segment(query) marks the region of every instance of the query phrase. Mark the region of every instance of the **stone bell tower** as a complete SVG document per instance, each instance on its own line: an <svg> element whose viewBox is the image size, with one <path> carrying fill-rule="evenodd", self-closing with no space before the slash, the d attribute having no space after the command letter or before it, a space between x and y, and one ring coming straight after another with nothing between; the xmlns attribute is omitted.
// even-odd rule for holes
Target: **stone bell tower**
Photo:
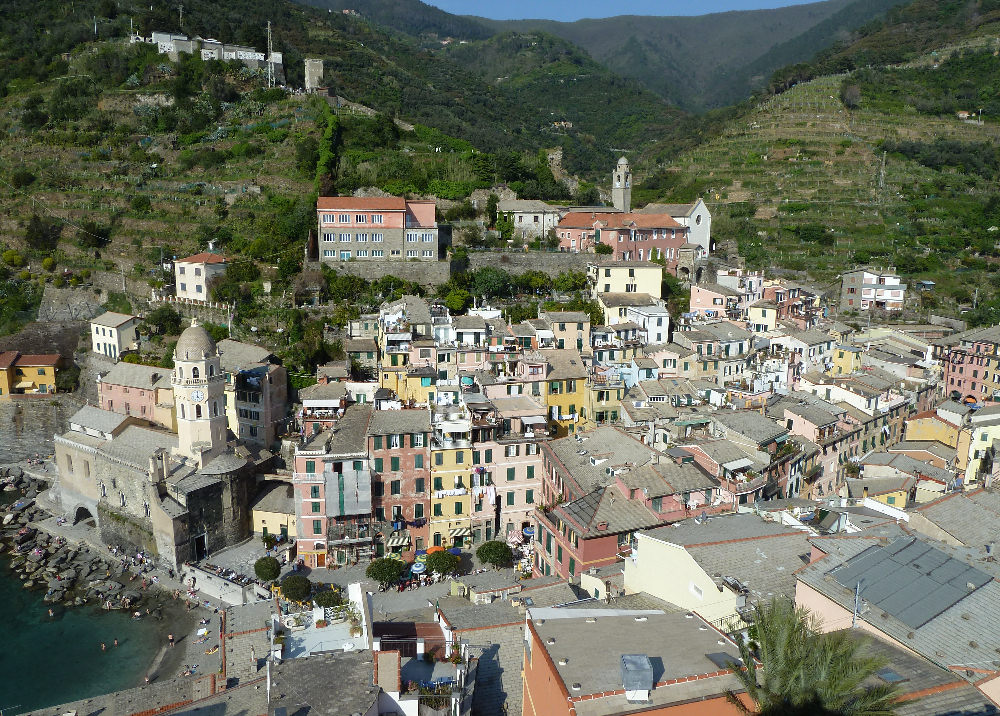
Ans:
<svg viewBox="0 0 1000 716"><path fill-rule="evenodd" d="M612 202L614 207L620 211L627 213L631 208L631 187L632 177L628 161L623 155L619 160L613 173L612 182Z"/></svg>
<svg viewBox="0 0 1000 716"><path fill-rule="evenodd" d="M195 322L179 336L174 353L175 368L172 382L174 393L178 439L178 451L185 456L197 459L201 464L205 464L225 450L227 423L224 401L224 376L221 369L220 357L215 343L204 328Z"/></svg>

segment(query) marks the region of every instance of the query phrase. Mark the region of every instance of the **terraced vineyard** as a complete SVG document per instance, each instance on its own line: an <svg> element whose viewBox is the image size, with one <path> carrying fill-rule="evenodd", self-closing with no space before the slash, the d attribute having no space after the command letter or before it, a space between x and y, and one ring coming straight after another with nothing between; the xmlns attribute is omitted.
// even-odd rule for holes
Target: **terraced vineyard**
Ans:
<svg viewBox="0 0 1000 716"><path fill-rule="evenodd" d="M983 200L995 190L985 179L959 175L959 185L950 186L952 177L879 149L880 141L932 141L941 137L968 143L997 142L1000 126L994 123L970 124L951 117L934 117L910 113L890 115L868 109L863 96L857 109L848 109L839 97L844 76L827 76L800 85L761 104L739 121L731 123L722 135L660 166L703 180L707 200L719 217L716 234L720 239L739 238L741 250L753 264L806 270L816 279L833 280L842 269L871 253L879 263L895 263L905 251L920 255L934 251L934 235L961 231L943 196L935 197L928 186ZM961 254L941 257L946 265L932 275L946 284L956 280L953 270L961 265ZM821 226L827 234L821 239L803 240L801 227ZM752 211L753 219L740 222L735 218Z"/></svg>

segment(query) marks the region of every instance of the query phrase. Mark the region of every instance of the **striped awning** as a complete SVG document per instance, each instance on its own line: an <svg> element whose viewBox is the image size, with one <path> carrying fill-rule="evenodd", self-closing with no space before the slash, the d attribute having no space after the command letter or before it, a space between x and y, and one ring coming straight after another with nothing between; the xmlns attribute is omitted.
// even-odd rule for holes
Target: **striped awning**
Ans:
<svg viewBox="0 0 1000 716"><path fill-rule="evenodd" d="M403 547L410 544L411 539L409 533L404 531L393 534L389 536L386 542L386 546L390 548Z"/></svg>
<svg viewBox="0 0 1000 716"><path fill-rule="evenodd" d="M472 531L471 527L460 527L460 528L449 529L449 537L453 539L457 537L468 537L472 535Z"/></svg>

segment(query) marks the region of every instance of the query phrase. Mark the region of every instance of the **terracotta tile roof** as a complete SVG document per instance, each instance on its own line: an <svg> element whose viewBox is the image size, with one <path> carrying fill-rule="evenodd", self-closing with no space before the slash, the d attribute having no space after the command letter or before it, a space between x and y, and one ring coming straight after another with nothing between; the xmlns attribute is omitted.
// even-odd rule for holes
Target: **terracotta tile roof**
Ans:
<svg viewBox="0 0 1000 716"><path fill-rule="evenodd" d="M175 263L201 263L206 264L225 263L227 259L223 256L218 254L203 252L176 260Z"/></svg>
<svg viewBox="0 0 1000 716"><path fill-rule="evenodd" d="M15 361L16 365L33 366L54 366L58 364L60 360L60 354L22 354Z"/></svg>
<svg viewBox="0 0 1000 716"><path fill-rule="evenodd" d="M350 211L357 210L406 211L406 199L402 197L318 197L317 202L317 210L341 210Z"/></svg>
<svg viewBox="0 0 1000 716"><path fill-rule="evenodd" d="M10 367L13 365L19 354L17 351L7 351L3 352L0 352L0 369L5 369Z"/></svg>

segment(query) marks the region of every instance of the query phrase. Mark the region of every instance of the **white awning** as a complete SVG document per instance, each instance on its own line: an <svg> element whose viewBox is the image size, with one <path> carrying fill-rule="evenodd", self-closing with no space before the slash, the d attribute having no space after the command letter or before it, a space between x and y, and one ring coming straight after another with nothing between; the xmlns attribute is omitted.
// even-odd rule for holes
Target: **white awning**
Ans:
<svg viewBox="0 0 1000 716"><path fill-rule="evenodd" d="M468 537L472 535L472 531L471 527L463 527L459 528L456 528L449 530L449 537L453 539L457 537Z"/></svg>
<svg viewBox="0 0 1000 716"><path fill-rule="evenodd" d="M730 471L738 470L742 468L753 466L753 461L747 458L742 458L723 464L722 467Z"/></svg>
<svg viewBox="0 0 1000 716"><path fill-rule="evenodd" d="M544 425L546 421L545 417L541 416L526 416L521 418L522 424L529 425Z"/></svg>
<svg viewBox="0 0 1000 716"><path fill-rule="evenodd" d="M390 535L386 541L386 546L390 548L403 547L410 544L411 539L408 532L401 532Z"/></svg>

